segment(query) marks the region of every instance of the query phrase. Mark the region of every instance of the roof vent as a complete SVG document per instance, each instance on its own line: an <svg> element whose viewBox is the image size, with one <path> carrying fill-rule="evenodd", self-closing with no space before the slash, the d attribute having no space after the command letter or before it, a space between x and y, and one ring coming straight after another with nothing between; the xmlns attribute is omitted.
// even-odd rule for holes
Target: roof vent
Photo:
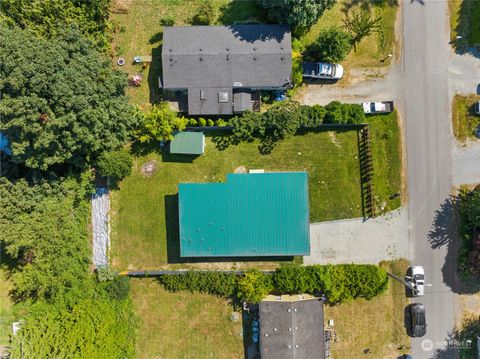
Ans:
<svg viewBox="0 0 480 359"><path fill-rule="evenodd" d="M295 326L295 330L298 330L298 328L299 327Z"/></svg>
<svg viewBox="0 0 480 359"><path fill-rule="evenodd" d="M226 51L230 51L230 49L228 48L226 48Z"/></svg>
<svg viewBox="0 0 480 359"><path fill-rule="evenodd" d="M256 57L253 57L253 61L256 61Z"/></svg>
<svg viewBox="0 0 480 359"><path fill-rule="evenodd" d="M231 57L231 56L229 53L226 57L226 60L229 61Z"/></svg>
<svg viewBox="0 0 480 359"><path fill-rule="evenodd" d="M265 337L268 337L269 336L267 332L265 335Z"/></svg>
<svg viewBox="0 0 480 359"><path fill-rule="evenodd" d="M288 312L290 313L292 311L289 307Z"/></svg>
<svg viewBox="0 0 480 359"><path fill-rule="evenodd" d="M253 50L256 51L257 50L256 47L253 47Z"/></svg>
<svg viewBox="0 0 480 359"><path fill-rule="evenodd" d="M202 50L200 47L199 49L200 53Z"/></svg>
<svg viewBox="0 0 480 359"><path fill-rule="evenodd" d="M292 328L288 328L288 331L291 332L292 330Z"/></svg>
<svg viewBox="0 0 480 359"><path fill-rule="evenodd" d="M294 308L294 312L297 312L297 308Z"/></svg>
<svg viewBox="0 0 480 359"><path fill-rule="evenodd" d="M277 330L277 328L275 328L272 330L276 332Z"/></svg>
<svg viewBox="0 0 480 359"><path fill-rule="evenodd" d="M285 57L282 56L281 59L283 62L285 59Z"/></svg>
<svg viewBox="0 0 480 359"><path fill-rule="evenodd" d="M296 343L295 348L298 348L300 346L297 344Z"/></svg>
<svg viewBox="0 0 480 359"><path fill-rule="evenodd" d="M200 99L202 100L206 100L206 95L205 90L201 89L200 92Z"/></svg>
<svg viewBox="0 0 480 359"><path fill-rule="evenodd" d="M228 92L222 91L220 92L218 92L218 102L221 103L227 103L228 101Z"/></svg>
<svg viewBox="0 0 480 359"><path fill-rule="evenodd" d="M201 57L200 56L199 61L203 61L203 58Z"/></svg>
<svg viewBox="0 0 480 359"><path fill-rule="evenodd" d="M172 49L170 47L169 52L172 52Z"/></svg>
<svg viewBox="0 0 480 359"><path fill-rule="evenodd" d="M293 347L290 345L288 345L288 349L291 349Z"/></svg>

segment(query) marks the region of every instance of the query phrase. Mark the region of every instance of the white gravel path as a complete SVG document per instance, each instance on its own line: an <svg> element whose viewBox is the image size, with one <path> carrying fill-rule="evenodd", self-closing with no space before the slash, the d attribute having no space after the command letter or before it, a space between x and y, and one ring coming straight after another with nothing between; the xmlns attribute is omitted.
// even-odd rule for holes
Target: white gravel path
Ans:
<svg viewBox="0 0 480 359"><path fill-rule="evenodd" d="M93 262L95 266L108 266L108 252L110 244L109 233L109 213L110 203L108 190L104 187L96 187L96 193L92 195L92 204L91 215L93 231Z"/></svg>

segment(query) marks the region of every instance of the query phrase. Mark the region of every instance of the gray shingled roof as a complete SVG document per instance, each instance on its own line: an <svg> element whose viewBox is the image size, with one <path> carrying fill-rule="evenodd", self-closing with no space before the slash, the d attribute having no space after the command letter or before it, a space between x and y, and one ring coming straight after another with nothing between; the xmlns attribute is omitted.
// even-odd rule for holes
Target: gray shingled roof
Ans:
<svg viewBox="0 0 480 359"><path fill-rule="evenodd" d="M323 316L323 302L319 299L305 299L307 300L289 301L262 301L259 306L260 314L260 346L262 359L310 359L314 358L323 359L325 356Z"/></svg>
<svg viewBox="0 0 480 359"><path fill-rule="evenodd" d="M225 115L229 115L233 114L233 107L232 88L188 88L188 113L191 115L207 115L212 114Z"/></svg>
<svg viewBox="0 0 480 359"><path fill-rule="evenodd" d="M167 89L200 88L222 88L241 87L252 88L280 87L287 86L291 76L291 35L289 27L281 25L235 25L231 26L185 26L165 27L163 34L162 59L163 77L163 87Z"/></svg>

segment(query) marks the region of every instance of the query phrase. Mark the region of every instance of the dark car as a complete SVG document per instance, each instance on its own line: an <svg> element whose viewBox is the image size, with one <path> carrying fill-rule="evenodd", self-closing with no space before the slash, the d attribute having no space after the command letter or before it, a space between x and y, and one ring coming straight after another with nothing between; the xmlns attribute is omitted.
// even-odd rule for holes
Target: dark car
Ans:
<svg viewBox="0 0 480 359"><path fill-rule="evenodd" d="M480 115L480 101L478 102L476 102L474 106L474 108L475 114Z"/></svg>
<svg viewBox="0 0 480 359"><path fill-rule="evenodd" d="M414 303L410 305L411 335L414 337L423 337L426 333L426 326L425 309L422 303Z"/></svg>

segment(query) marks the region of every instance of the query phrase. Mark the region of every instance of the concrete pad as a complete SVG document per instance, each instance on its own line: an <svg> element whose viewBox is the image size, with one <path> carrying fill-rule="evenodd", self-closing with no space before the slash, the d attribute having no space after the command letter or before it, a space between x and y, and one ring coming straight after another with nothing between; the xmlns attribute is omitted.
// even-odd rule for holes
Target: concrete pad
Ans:
<svg viewBox="0 0 480 359"><path fill-rule="evenodd" d="M369 219L364 222L362 218L314 223L310 225L310 238L311 256L304 256L304 264L308 265L313 264L365 263L376 264L381 261L402 258L410 258L408 216L406 208L401 208L374 219Z"/></svg>

